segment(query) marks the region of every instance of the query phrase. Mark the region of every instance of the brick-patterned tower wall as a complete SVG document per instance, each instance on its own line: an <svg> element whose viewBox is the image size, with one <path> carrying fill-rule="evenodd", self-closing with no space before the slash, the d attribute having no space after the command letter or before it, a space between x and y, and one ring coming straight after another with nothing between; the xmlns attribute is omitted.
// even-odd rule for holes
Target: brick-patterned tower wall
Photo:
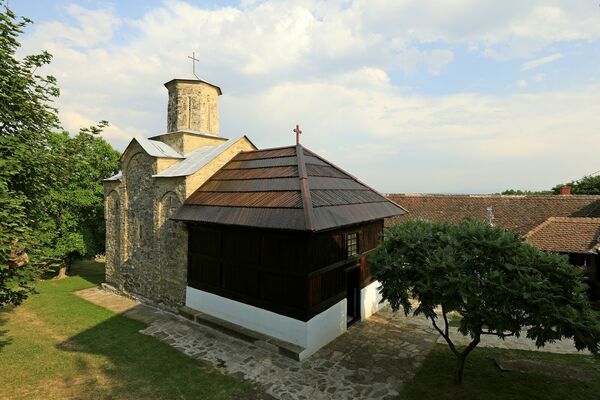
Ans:
<svg viewBox="0 0 600 400"><path fill-rule="evenodd" d="M169 94L168 104L167 129L168 132L174 132L184 130L191 130L214 135L219 135L218 97L221 93L219 88L201 81L175 79L165 84Z"/></svg>

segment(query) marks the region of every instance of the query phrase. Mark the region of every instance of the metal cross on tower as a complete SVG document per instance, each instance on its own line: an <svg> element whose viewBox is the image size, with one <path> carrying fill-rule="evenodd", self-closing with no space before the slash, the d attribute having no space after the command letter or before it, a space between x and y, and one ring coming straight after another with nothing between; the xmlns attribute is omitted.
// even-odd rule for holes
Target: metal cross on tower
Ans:
<svg viewBox="0 0 600 400"><path fill-rule="evenodd" d="M199 79L195 72L195 66L197 61L198 63L199 59L195 58L195 52L193 52L191 58L189 55L188 58L192 59L193 73L194 76Z"/></svg>
<svg viewBox="0 0 600 400"><path fill-rule="evenodd" d="M299 144L300 142L300 134L303 132L300 129L298 123L293 131L294 132L296 133L296 144Z"/></svg>

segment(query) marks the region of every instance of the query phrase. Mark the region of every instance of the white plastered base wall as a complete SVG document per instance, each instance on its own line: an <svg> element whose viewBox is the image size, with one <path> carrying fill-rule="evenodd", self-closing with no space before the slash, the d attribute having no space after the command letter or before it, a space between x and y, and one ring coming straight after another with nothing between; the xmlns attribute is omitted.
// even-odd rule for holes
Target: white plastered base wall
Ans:
<svg viewBox="0 0 600 400"><path fill-rule="evenodd" d="M367 286L361 289L361 299L360 303L361 307L360 314L362 320L368 319L372 315L379 311L385 304L381 303L382 297L379 291L379 287L382 285L377 281L375 281Z"/></svg>
<svg viewBox="0 0 600 400"><path fill-rule="evenodd" d="M343 299L326 310L305 322L256 307L193 288L188 286L186 290L186 306L199 311L266 335L303 347L305 350L300 353L300 360L305 359L342 334L347 330L347 300ZM380 283L376 281L361 289L360 311L362 320L367 319L382 307L379 289Z"/></svg>
<svg viewBox="0 0 600 400"><path fill-rule="evenodd" d="M186 290L186 306L257 332L303 347L304 351L300 352L300 360L305 359L346 331L347 310L346 299L342 300L326 310L305 322L256 307L193 288L188 286Z"/></svg>

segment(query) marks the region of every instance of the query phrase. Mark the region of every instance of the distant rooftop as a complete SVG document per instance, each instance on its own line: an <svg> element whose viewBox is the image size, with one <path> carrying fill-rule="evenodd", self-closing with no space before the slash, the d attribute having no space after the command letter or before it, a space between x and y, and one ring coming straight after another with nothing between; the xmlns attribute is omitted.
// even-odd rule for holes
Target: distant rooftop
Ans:
<svg viewBox="0 0 600 400"><path fill-rule="evenodd" d="M457 223L463 220L472 218L488 222L491 215L494 224L504 228L516 230L526 237L532 235L528 241L544 250L563 252L581 252L596 251L589 245L598 238L590 224L600 227L600 195L450 195L428 194L390 194L386 196L407 210L408 214L397 216L386 220L386 225L391 225L412 219L422 219L439 222ZM575 232L572 236L574 241L564 240L574 228ZM541 226L545 227L533 235L533 232Z"/></svg>

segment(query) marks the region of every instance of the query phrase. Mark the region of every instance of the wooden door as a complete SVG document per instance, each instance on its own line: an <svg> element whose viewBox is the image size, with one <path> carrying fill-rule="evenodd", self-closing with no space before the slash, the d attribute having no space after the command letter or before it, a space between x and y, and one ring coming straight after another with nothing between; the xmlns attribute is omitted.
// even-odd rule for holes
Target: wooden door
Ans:
<svg viewBox="0 0 600 400"><path fill-rule="evenodd" d="M356 321L360 320L360 269L358 266L354 266L346 271L347 293L347 326L349 326Z"/></svg>

